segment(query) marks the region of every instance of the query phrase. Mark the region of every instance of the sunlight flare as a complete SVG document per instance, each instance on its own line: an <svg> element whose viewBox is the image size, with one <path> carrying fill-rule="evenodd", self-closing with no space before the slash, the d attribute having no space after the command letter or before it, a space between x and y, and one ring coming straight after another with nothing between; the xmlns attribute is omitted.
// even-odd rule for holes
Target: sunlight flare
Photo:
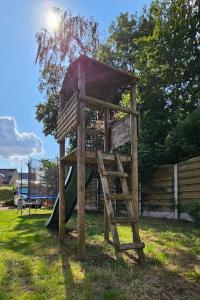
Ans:
<svg viewBox="0 0 200 300"><path fill-rule="evenodd" d="M46 23L48 27L48 29L54 31L58 30L60 21L60 17L58 13L55 11L51 10L47 12L46 17Z"/></svg>

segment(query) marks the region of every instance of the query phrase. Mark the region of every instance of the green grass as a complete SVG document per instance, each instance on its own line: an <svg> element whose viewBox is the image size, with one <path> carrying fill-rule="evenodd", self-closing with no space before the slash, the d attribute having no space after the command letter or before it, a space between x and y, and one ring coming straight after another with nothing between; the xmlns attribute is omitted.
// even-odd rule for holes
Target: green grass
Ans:
<svg viewBox="0 0 200 300"><path fill-rule="evenodd" d="M147 263L145 267L139 266L132 253L133 258L124 256L124 262L117 262L114 257L114 252L112 247L103 241L103 215L88 213L86 217L87 223L87 259L81 262L77 259L77 232L69 233L66 239L66 247L59 247L57 234L47 230L44 226L48 211L44 210L39 210L37 215L17 215L16 210L9 210L0 212L0 300L22 300L69 299L88 300L98 299L102 300L147 299L199 299L200 289L200 270L199 266L200 252L200 228L196 225L182 222L161 220L150 218L141 218L141 233L142 239L146 244L145 250ZM130 231L128 227L120 226L121 241L130 241ZM69 227L76 227L76 215L70 222Z"/></svg>

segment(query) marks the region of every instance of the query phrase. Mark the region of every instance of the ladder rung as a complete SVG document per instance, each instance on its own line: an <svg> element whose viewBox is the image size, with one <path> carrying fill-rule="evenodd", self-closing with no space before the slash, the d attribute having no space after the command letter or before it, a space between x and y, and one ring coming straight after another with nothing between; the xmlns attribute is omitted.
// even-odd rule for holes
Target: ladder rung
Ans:
<svg viewBox="0 0 200 300"><path fill-rule="evenodd" d="M105 161L107 161L114 162L116 159L115 154L107 152L101 152L102 159ZM120 156L120 160L123 162L129 162L131 161L131 157L130 156L122 155L118 155Z"/></svg>
<svg viewBox="0 0 200 300"><path fill-rule="evenodd" d="M106 197L110 200L132 200L133 198L134 197L130 194L117 194L113 193L111 194L107 194Z"/></svg>
<svg viewBox="0 0 200 300"><path fill-rule="evenodd" d="M105 176L109 176L118 177L127 178L128 176L128 174L124 172L110 171L108 171L102 170L102 175Z"/></svg>
<svg viewBox="0 0 200 300"><path fill-rule="evenodd" d="M111 223L113 224L120 223L125 224L136 223L136 219L133 217L129 217L130 216L126 217L111 217Z"/></svg>
<svg viewBox="0 0 200 300"><path fill-rule="evenodd" d="M134 249L141 249L145 247L145 244L141 242L139 243L133 243L121 244L119 247L121 251L129 250Z"/></svg>

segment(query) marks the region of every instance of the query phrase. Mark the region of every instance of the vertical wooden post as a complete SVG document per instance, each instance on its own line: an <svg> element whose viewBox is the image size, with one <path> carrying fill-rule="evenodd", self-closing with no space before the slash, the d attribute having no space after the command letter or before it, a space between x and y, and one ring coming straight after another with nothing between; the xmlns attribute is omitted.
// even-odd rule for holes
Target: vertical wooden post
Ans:
<svg viewBox="0 0 200 300"><path fill-rule="evenodd" d="M85 134L85 103L79 99L78 109L79 121L78 119L77 137L77 190L78 210L78 254L80 259L84 259L85 255ZM85 96L85 78L84 65L80 62L78 66L78 87L80 96Z"/></svg>
<svg viewBox="0 0 200 300"><path fill-rule="evenodd" d="M131 164L131 183L133 198L133 203L134 213L137 220L138 218L139 213L138 198L138 161L137 142L137 117L132 114L131 114L130 118L131 134L131 159L132 157ZM137 107L136 98L136 83L134 83L131 87L131 108L136 111Z"/></svg>
<svg viewBox="0 0 200 300"><path fill-rule="evenodd" d="M110 130L109 125L110 115L109 110L106 109L105 111L104 118L104 129L105 133L104 140L104 151L108 152L109 150L110 152ZM110 228L108 216L106 206L104 202L104 238L107 242L109 239L109 234Z"/></svg>
<svg viewBox="0 0 200 300"><path fill-rule="evenodd" d="M65 165L63 161L61 159L65 154L65 139L63 139L59 144L59 155L60 159L59 170L59 240L61 245L64 245L65 233L65 188ZM62 92L60 95L60 113L65 106L64 95Z"/></svg>
<svg viewBox="0 0 200 300"><path fill-rule="evenodd" d="M131 134L131 183L133 199L133 208L135 217L137 221L132 228L133 234L133 239L136 243L140 243L141 242L139 232L139 223L138 225L139 217L139 205L138 184L138 160L137 139L137 135L138 131L137 126L137 117L132 114L131 114L130 118ZM136 81L131 87L131 106L132 110L136 111L137 109L136 94ZM145 261L145 260L143 249L136 249L139 259L139 260L142 265Z"/></svg>
<svg viewBox="0 0 200 300"><path fill-rule="evenodd" d="M59 240L61 245L64 245L65 231L65 165L63 161L61 159L65 154L65 142L63 139L62 143L61 141L59 146L60 150L60 157L59 176Z"/></svg>

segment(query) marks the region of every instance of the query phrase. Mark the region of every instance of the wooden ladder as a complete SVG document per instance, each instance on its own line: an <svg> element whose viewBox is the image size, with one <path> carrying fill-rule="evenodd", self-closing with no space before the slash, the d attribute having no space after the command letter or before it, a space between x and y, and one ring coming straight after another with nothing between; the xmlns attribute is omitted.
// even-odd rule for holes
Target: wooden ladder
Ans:
<svg viewBox="0 0 200 300"><path fill-rule="evenodd" d="M122 258L122 251L134 249L137 253L140 261L142 263L144 262L144 258L143 249L145 245L141 242L139 234L138 221L135 217L134 213L133 204L133 198L132 194L130 194L128 186L127 181L128 174L124 172L124 170L120 155L116 152L115 157L118 171L105 170L104 159L101 151L97 151L97 158L100 175L103 191L105 203L109 221L113 241L112 243L115 249L116 258ZM120 244L119 236L117 228L117 224L130 224L132 231L133 238L133 242L125 244ZM122 188L122 194L110 193L109 185L108 181L108 177L118 177L120 180ZM116 216L113 206L113 200L120 201L125 201L127 212L127 216Z"/></svg>

